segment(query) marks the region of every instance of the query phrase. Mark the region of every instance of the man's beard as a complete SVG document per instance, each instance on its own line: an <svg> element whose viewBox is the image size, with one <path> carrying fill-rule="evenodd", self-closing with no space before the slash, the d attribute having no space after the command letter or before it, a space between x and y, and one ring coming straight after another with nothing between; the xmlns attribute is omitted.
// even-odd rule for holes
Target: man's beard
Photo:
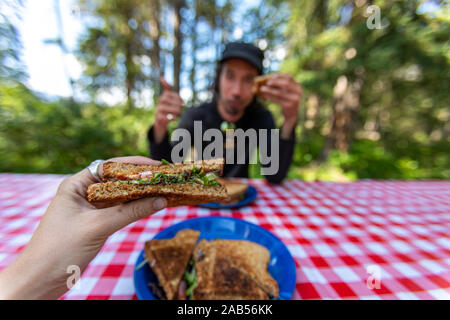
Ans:
<svg viewBox="0 0 450 320"><path fill-rule="evenodd" d="M230 115L234 116L239 115L242 111L242 110L241 106L243 105L243 101L239 99L235 99L237 100L229 100L225 101L224 105L225 107L225 112Z"/></svg>

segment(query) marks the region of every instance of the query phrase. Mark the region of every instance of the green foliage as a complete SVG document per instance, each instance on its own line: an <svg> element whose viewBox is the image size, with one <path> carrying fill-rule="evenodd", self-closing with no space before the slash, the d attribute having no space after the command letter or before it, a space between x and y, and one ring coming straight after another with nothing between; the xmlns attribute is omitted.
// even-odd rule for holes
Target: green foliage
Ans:
<svg viewBox="0 0 450 320"><path fill-rule="evenodd" d="M137 98L145 88L150 88L152 84L150 64L150 49L151 43L148 22L149 17L148 2L140 0L110 0L106 1L90 0L79 0L78 4L81 10L95 18L96 23L89 26L85 32L79 40L78 49L76 53L79 60L83 63L84 69L79 83L94 99L101 93L113 89L122 89L126 94L128 106L132 107L136 102Z"/></svg>
<svg viewBox="0 0 450 320"><path fill-rule="evenodd" d="M37 96L21 84L17 84L13 86L0 86L0 150L0 171L16 172L72 173L85 167L93 160L129 155L148 155L146 133L154 115L147 110L139 109L128 111L122 106L108 107L91 104L80 104L65 100L54 102L47 101Z"/></svg>
<svg viewBox="0 0 450 320"><path fill-rule="evenodd" d="M450 179L450 168L447 155L444 150L440 153L433 150L434 160L432 163L421 163L421 156L414 155L409 156L402 154L396 154L388 150L380 143L368 140L361 140L354 143L348 153L344 153L336 150L332 151L326 162L320 163L314 160L310 153L297 151L295 154L295 165L291 167L287 177L292 178L299 178L309 181L320 180L343 181L350 181L358 179ZM425 149L421 155L428 159ZM310 146L307 144L302 146L306 149ZM300 162L303 165L296 165ZM296 147L301 149L300 145Z"/></svg>
<svg viewBox="0 0 450 320"><path fill-rule="evenodd" d="M419 13L422 1L364 1L352 2L336 0L304 1L288 1L292 12L287 28L289 48L289 55L281 69L291 74L304 85L305 103L302 112L302 126L294 159L295 165L302 168L291 168L290 176L304 177L309 172L308 178L325 177L318 172L334 171L341 173L349 179L355 178L404 179L449 178L450 166L448 152L450 145L448 138L450 114L448 110L450 79L449 73L450 59L448 44L450 33L450 21L448 17L448 6L441 3L435 3L436 9L428 14ZM323 150L332 136L333 110L335 103L334 89L340 76L345 76L349 82L360 79L362 84L357 115L352 121L353 132L349 138L351 147L346 151L331 151L327 157L323 157ZM367 27L367 9L370 4L377 5L380 10L381 29L371 29Z"/></svg>
<svg viewBox="0 0 450 320"><path fill-rule="evenodd" d="M19 40L20 38L18 31L15 25L13 25L6 15L0 12L0 81L18 80L23 81L26 77L25 69L20 60L20 52L22 48ZM20 3L12 4L5 3L0 5L0 9L3 9L3 6L20 6Z"/></svg>

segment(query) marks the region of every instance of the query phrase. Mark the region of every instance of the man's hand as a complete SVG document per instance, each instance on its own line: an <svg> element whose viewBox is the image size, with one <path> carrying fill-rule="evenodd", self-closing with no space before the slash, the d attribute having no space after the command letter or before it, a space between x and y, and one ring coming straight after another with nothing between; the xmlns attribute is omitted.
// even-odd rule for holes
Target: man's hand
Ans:
<svg viewBox="0 0 450 320"><path fill-rule="evenodd" d="M172 90L172 86L163 78L161 78L161 82L163 86L164 90L158 103L155 116L155 120L153 128L154 134L154 138L156 143L160 143L163 139L167 131L168 123L176 119L181 113L183 101L179 94L173 91Z"/></svg>
<svg viewBox="0 0 450 320"><path fill-rule="evenodd" d="M299 105L302 97L302 86L294 80L292 76L285 74L276 74L268 80L266 84L261 87L262 97L267 100L276 103L282 108L282 113L285 119L281 136L287 139L290 135L297 122Z"/></svg>

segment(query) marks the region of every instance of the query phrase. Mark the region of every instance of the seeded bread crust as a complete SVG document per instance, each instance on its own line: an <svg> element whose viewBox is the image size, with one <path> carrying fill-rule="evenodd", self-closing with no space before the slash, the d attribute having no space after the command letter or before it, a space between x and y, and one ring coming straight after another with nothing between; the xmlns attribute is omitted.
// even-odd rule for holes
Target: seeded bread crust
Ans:
<svg viewBox="0 0 450 320"><path fill-rule="evenodd" d="M87 196L89 202L103 206L109 204L114 204L142 198L147 197L161 196L167 199L168 207L172 207L186 205L196 205L202 203L224 201L228 196L225 189L222 185L205 186L194 183L159 185L145 185L131 184L116 182L101 183L93 184L88 187Z"/></svg>
<svg viewBox="0 0 450 320"><path fill-rule="evenodd" d="M150 171L151 172L155 172L167 174L180 174L184 171L189 171L193 169L193 167L200 168L205 172L219 171L219 175L221 175L223 170L224 162L223 157L218 159L202 160L189 163L180 163L165 165L140 165L124 163L108 162L103 163L103 181L118 180L126 180L128 176Z"/></svg>

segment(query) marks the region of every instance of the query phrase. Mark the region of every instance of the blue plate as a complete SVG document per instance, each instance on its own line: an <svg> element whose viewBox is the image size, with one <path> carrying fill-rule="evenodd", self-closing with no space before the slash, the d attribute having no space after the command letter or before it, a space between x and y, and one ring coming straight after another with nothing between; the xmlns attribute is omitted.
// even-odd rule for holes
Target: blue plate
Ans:
<svg viewBox="0 0 450 320"><path fill-rule="evenodd" d="M249 185L247 191L246 191L244 199L239 202L235 203L228 204L224 204L213 202L208 203L200 204L197 206L213 209L225 209L236 208L244 206L249 204L255 200L257 196L257 191L253 186Z"/></svg>
<svg viewBox="0 0 450 320"><path fill-rule="evenodd" d="M239 219L224 217L203 217L199 218L189 219L169 227L158 233L153 239L164 239L173 238L179 230L188 228L200 231L200 239L212 240L217 238L226 239L247 240L255 242L265 247L269 250L271 257L268 267L268 271L277 282L279 287L279 299L284 300L291 299L296 283L296 271L294 261L289 251L282 241L270 232L254 224ZM134 283L137 296L139 300L155 300L157 299L150 290L147 284L157 280L147 264L136 271L136 269L144 260L144 250L142 250L138 257L135 265L134 278Z"/></svg>

